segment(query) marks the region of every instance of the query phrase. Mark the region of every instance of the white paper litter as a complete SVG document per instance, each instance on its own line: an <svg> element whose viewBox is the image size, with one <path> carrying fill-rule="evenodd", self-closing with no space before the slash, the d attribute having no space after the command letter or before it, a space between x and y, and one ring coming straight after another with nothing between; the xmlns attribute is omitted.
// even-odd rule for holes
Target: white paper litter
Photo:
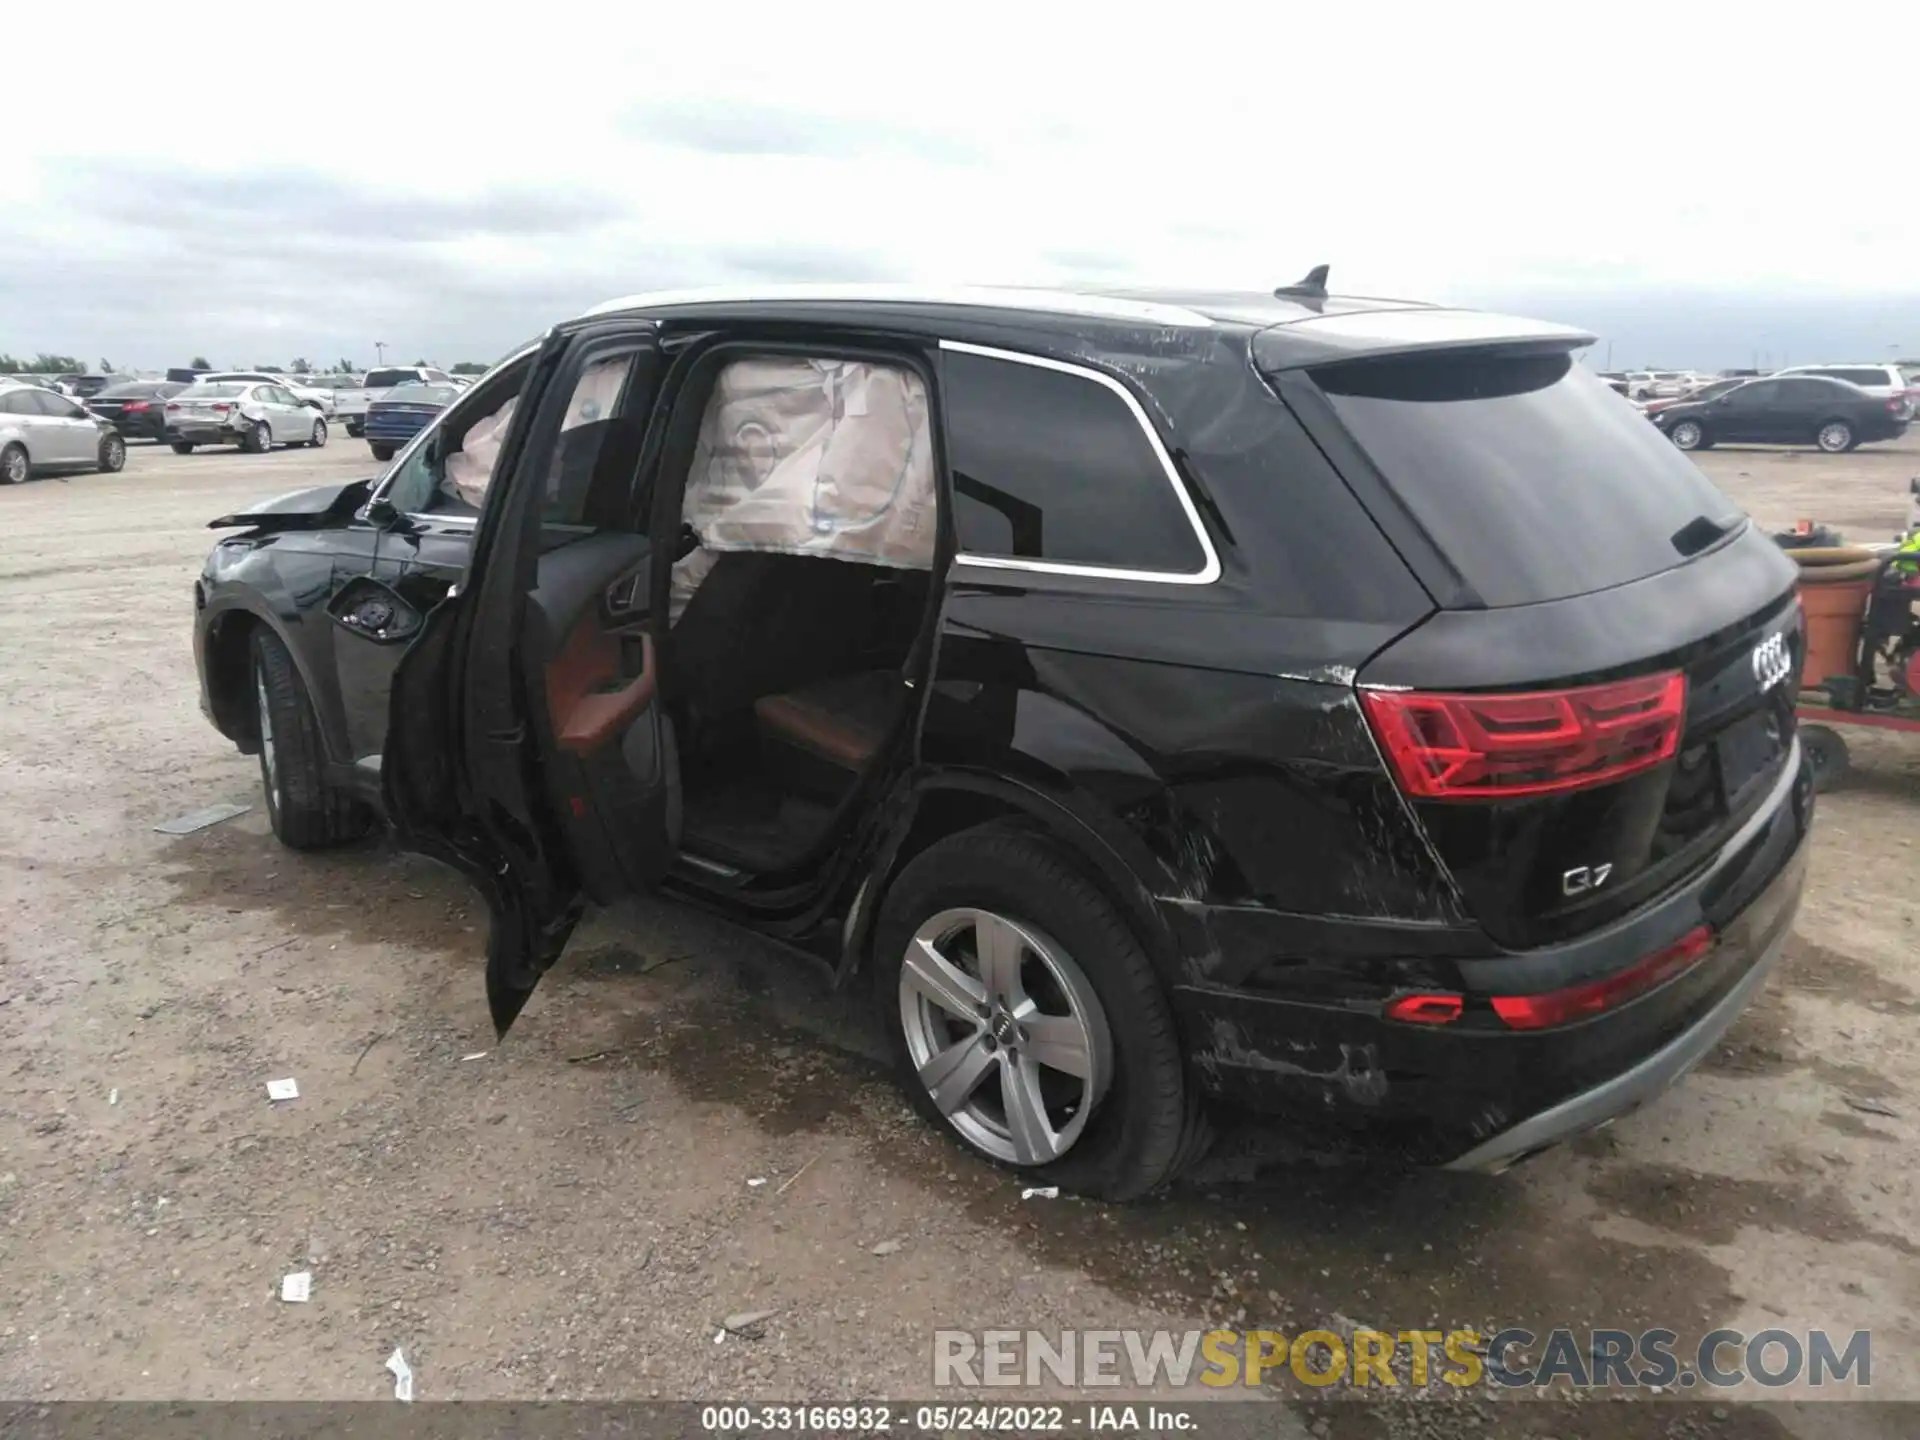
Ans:
<svg viewBox="0 0 1920 1440"><path fill-rule="evenodd" d="M763 1186L768 1183L766 1177L753 1177L746 1182L750 1188L757 1188Z"/></svg>
<svg viewBox="0 0 1920 1440"><path fill-rule="evenodd" d="M284 1301L294 1303L307 1303L311 1298L312 1272L295 1272L284 1275L279 1296Z"/></svg>
<svg viewBox="0 0 1920 1440"><path fill-rule="evenodd" d="M267 1092L271 1101L284 1101L298 1098L299 1092L296 1080L293 1077L267 1081Z"/></svg>
<svg viewBox="0 0 1920 1440"><path fill-rule="evenodd" d="M414 1376L400 1348L398 1346L386 1362L386 1368L395 1375L394 1395L396 1400L410 1403L414 1398Z"/></svg>
<svg viewBox="0 0 1920 1440"><path fill-rule="evenodd" d="M484 1057L491 1052L485 1051L479 1052L472 1052L461 1057L463 1062L468 1061L473 1061Z"/></svg>
<svg viewBox="0 0 1920 1440"><path fill-rule="evenodd" d="M185 835L249 812L251 805L228 803L211 805L161 823L153 827L156 832L172 835Z"/></svg>
<svg viewBox="0 0 1920 1440"><path fill-rule="evenodd" d="M108 1104L111 1106L117 1106L119 1095L119 1089L114 1088L109 1091Z"/></svg>
<svg viewBox="0 0 1920 1440"><path fill-rule="evenodd" d="M1047 1187L1032 1187L1023 1189L1021 1196L1022 1201L1036 1198L1047 1199L1058 1199L1059 1189L1056 1185Z"/></svg>

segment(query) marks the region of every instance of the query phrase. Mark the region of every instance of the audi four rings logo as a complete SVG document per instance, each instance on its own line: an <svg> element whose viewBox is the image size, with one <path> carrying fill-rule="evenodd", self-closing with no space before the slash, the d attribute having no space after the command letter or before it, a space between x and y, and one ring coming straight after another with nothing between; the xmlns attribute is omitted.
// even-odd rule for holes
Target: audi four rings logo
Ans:
<svg viewBox="0 0 1920 1440"><path fill-rule="evenodd" d="M1763 692L1785 681L1791 672L1791 662L1784 636L1776 633L1755 647L1751 656L1752 671L1755 679Z"/></svg>

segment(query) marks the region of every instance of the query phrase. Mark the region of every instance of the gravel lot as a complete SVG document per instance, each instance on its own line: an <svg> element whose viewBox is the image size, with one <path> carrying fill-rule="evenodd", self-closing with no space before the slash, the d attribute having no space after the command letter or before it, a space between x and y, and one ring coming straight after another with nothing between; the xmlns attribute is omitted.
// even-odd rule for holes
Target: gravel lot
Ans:
<svg viewBox="0 0 1920 1440"><path fill-rule="evenodd" d="M0 491L0 1296L0 1398L376 1399L393 1393L383 1360L403 1346L422 1397L823 1398L927 1395L933 1327L1431 1324L1873 1329L1874 1393L1920 1399L1920 1197L1914 1182L1920 1087L1911 877L1920 818L1920 746L1868 733L1850 786L1824 800L1808 901L1787 963L1720 1052L1673 1094L1608 1131L1495 1179L1220 1163L1186 1194L1132 1210L1033 1200L917 1123L878 1070L863 1009L772 948L689 912L654 905L591 920L501 1050L494 1050L479 977L485 915L460 879L380 841L319 858L285 852L269 837L255 772L199 716L189 646L190 586L211 539L204 521L242 501L373 470L364 446L338 435L326 451L251 456L135 446L127 471ZM1763 522L1823 519L1864 540L1900 526L1920 439L1843 457L1717 449L1701 463ZM1483 1406L1481 1434L1604 1434L1607 1405ZM1835 1422L1734 1411L1701 1434L1839 1433ZM221 800L255 805L241 818L180 839L154 833L155 823ZM721 1316L773 1309L763 1338L713 1341ZM276 1299L282 1273L313 1271L311 1304ZM1335 1406L1339 1433L1401 1423ZM270 1107L265 1081L297 1076L301 1099Z"/></svg>

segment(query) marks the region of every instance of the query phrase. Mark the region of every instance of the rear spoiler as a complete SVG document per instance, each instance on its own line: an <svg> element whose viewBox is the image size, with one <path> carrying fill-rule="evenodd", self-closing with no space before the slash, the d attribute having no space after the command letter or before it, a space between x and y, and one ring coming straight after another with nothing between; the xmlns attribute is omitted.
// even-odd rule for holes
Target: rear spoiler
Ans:
<svg viewBox="0 0 1920 1440"><path fill-rule="evenodd" d="M1341 361L1450 350L1513 347L1571 350L1594 344L1596 336L1569 326L1477 311L1408 307L1309 316L1265 328L1252 337L1251 354L1256 367L1264 373L1336 363Z"/></svg>
<svg viewBox="0 0 1920 1440"><path fill-rule="evenodd" d="M366 503L374 483L371 479L290 492L247 509L222 516L207 523L210 529L250 527L265 531L281 531L325 528L351 515Z"/></svg>

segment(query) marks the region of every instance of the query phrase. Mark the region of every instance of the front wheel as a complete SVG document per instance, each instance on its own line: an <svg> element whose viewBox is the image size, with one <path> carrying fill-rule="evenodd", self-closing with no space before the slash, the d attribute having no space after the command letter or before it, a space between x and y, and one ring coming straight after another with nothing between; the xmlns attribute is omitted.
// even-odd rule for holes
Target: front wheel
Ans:
<svg viewBox="0 0 1920 1440"><path fill-rule="evenodd" d="M188 455L194 452L195 442L179 441L172 441L170 447L174 453L181 455Z"/></svg>
<svg viewBox="0 0 1920 1440"><path fill-rule="evenodd" d="M117 434L103 437L99 447L97 462L98 470L105 473L116 473L122 470L126 464L127 452L124 439Z"/></svg>
<svg viewBox="0 0 1920 1440"><path fill-rule="evenodd" d="M30 476L30 463L26 450L16 442L0 449L0 484L10 485L24 483Z"/></svg>
<svg viewBox="0 0 1920 1440"><path fill-rule="evenodd" d="M371 815L350 796L326 784L323 775L324 754L317 718L291 655L277 635L262 626L252 636L254 696L259 742L259 768L270 821L275 837L295 850L319 848L358 838L371 828Z"/></svg>
<svg viewBox="0 0 1920 1440"><path fill-rule="evenodd" d="M1854 448L1857 443L1852 427L1845 421L1831 420L1822 424L1816 435L1816 445L1824 452L1832 454L1846 453Z"/></svg>
<svg viewBox="0 0 1920 1440"><path fill-rule="evenodd" d="M1686 451L1708 448L1708 441L1704 429L1697 421L1683 420L1673 426L1669 433L1669 437L1678 449Z"/></svg>
<svg viewBox="0 0 1920 1440"><path fill-rule="evenodd" d="M899 1080L915 1109L980 1155L1044 1182L1110 1200L1131 1200L1152 1191L1198 1157L1204 1121L1189 1083L1169 1002L1138 938L1114 905L1053 844L1012 829L989 827L960 833L933 846L908 865L888 891L876 929L873 974L876 1004L891 1044Z"/></svg>
<svg viewBox="0 0 1920 1440"><path fill-rule="evenodd" d="M327 443L328 435L328 426L324 418L316 418L313 423L309 439L307 443L310 448L321 448Z"/></svg>
<svg viewBox="0 0 1920 1440"><path fill-rule="evenodd" d="M369 445L373 458L381 462L391 461L395 453L395 449L392 445L369 441Z"/></svg>

